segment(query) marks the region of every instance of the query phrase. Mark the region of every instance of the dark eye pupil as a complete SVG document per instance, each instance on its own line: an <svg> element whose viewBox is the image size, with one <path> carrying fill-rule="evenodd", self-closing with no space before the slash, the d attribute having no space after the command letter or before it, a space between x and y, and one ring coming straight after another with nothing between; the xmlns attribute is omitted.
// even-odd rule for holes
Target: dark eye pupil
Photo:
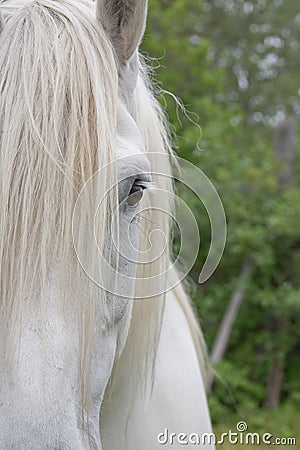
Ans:
<svg viewBox="0 0 300 450"><path fill-rule="evenodd" d="M131 190L127 199L127 204L130 206L134 206L138 204L142 198L143 196L143 190L144 190L143 186L136 184L134 184L131 189Z"/></svg>

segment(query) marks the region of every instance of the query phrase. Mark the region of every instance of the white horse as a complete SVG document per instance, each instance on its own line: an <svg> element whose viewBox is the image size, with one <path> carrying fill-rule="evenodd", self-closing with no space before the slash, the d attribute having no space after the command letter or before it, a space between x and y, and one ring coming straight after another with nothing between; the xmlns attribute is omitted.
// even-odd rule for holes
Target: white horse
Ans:
<svg viewBox="0 0 300 450"><path fill-rule="evenodd" d="M171 149L162 112L153 97L137 52L145 28L146 0L99 0L95 6L91 1L62 0L9 0L0 4L0 149L1 155L0 284L0 449L108 449L151 450L162 447L181 448L182 433L211 433L211 428L199 363L203 353L198 340L201 335L182 287L178 285L168 292L165 309L165 292L177 282L167 248L159 255L160 239L156 239L148 249L148 236L158 228L169 241L170 222L160 211L171 213ZM147 263L138 263L141 254L147 254ZM154 183L156 192L153 196L150 188ZM143 219L136 220L143 209Z"/></svg>

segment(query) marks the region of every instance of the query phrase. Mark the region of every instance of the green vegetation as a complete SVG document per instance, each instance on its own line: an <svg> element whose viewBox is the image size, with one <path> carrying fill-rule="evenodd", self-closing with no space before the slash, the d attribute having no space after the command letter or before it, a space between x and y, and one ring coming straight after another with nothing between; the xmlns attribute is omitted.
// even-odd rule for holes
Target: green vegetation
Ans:
<svg viewBox="0 0 300 450"><path fill-rule="evenodd" d="M164 94L162 101L166 106L176 137L177 154L199 166L215 185L223 202L228 222L228 237L225 252L220 265L211 279L204 285L193 284L192 295L200 315L208 347L211 349L221 321L237 282L243 264L248 261L253 267L238 317L233 326L226 354L216 367L219 376L215 381L209 400L213 421L218 433L235 428L236 421L245 420L253 432L269 432L277 436L299 436L300 386L300 240L299 219L300 215L299 138L296 142L293 163L285 165L276 152L276 132L282 119L289 118L297 124L300 111L299 53L300 41L300 16L298 2L290 0L151 0L148 32L143 43L144 53L159 59L153 63L163 89L169 90L182 100L188 111L188 117L179 110L171 95ZM198 222L203 244L197 262L190 275L195 281L207 254L210 237L209 223L204 209L190 193L183 193ZM283 183L281 179L288 171L287 180Z"/></svg>

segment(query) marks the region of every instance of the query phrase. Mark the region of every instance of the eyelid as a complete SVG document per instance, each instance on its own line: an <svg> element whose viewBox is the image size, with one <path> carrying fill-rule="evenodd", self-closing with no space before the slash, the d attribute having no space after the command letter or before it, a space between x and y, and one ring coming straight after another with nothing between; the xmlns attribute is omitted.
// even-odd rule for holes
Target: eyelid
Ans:
<svg viewBox="0 0 300 450"><path fill-rule="evenodd" d="M137 179L134 182L135 185L138 185L148 190L152 190L156 189L156 185L152 181L148 181Z"/></svg>

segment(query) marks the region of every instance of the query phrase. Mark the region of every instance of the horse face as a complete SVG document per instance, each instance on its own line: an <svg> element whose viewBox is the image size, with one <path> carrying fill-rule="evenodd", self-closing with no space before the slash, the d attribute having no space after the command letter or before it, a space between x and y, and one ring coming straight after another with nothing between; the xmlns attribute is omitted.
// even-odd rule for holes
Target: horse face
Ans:
<svg viewBox="0 0 300 450"><path fill-rule="evenodd" d="M145 25L146 1L112 0L98 1L97 14L115 49L119 67L119 91L118 118L116 142L118 158L116 162L118 175L119 207L117 212L119 233L118 256L118 267L114 274L107 273L108 289L105 285L107 313L103 321L101 307L96 302L91 332L93 336L92 351L81 342L78 330L77 286L72 284L72 276L67 277L69 284L65 289L63 306L57 281L62 277L54 263L44 292L37 294L48 299L44 306L43 317L30 304L22 316L21 333L10 340L11 348L17 349L12 357L14 369L0 370L0 448L11 449L64 449L81 450L89 448L101 450L99 426L100 407L116 355L121 352L126 339L131 315L137 252L139 237L139 223L135 219L142 200L144 186L151 181L149 163L143 152L144 144L137 126L128 111L138 75L138 63L136 53ZM88 369L84 386L87 392L82 392L78 364L82 347L92 359L86 365ZM5 349L0 348L0 368L5 368ZM82 409L82 396L87 400L87 407ZM117 292L110 288L110 284L118 286ZM70 262L70 273L74 270ZM113 237L107 236L108 242Z"/></svg>

